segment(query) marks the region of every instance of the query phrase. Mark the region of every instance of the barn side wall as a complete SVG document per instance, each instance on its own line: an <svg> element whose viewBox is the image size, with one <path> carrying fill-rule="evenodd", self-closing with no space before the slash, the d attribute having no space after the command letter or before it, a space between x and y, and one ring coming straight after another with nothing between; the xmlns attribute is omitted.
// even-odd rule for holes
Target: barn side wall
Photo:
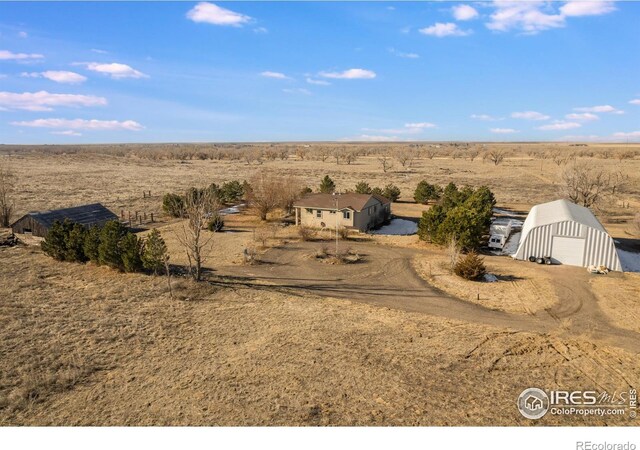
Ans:
<svg viewBox="0 0 640 450"><path fill-rule="evenodd" d="M33 236L46 237L48 229L30 216L26 215L14 223L11 227L13 233L18 234L23 234L30 231Z"/></svg>
<svg viewBox="0 0 640 450"><path fill-rule="evenodd" d="M554 236L581 238L585 238L585 252L583 256L583 266L596 265L603 265L614 271L622 271L621 265L612 239L608 234L596 229L586 226L574 221L564 221L533 228L520 243L514 258L526 260L531 256L539 257L552 255L552 241Z"/></svg>

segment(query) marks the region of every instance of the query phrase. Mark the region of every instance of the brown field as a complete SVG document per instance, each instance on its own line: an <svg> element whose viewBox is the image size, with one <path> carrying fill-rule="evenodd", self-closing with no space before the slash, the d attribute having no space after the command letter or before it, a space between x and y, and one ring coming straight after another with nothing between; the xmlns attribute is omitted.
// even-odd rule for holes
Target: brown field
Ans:
<svg viewBox="0 0 640 450"><path fill-rule="evenodd" d="M182 277L174 277L175 299L170 299L165 277L121 274L99 266L53 262L35 244L0 249L0 425L635 425L628 417L547 416L536 423L522 418L514 405L523 388L625 390L640 387L640 334L639 322L640 274L588 275L584 269L562 266L540 266L486 254L487 269L500 277L497 283L477 283L461 280L446 270L447 250L420 242L416 236L355 236L344 244L363 256L358 264L333 267L311 257L320 246L333 245L328 235L313 242L300 242L294 227L275 227L255 266L242 264L242 250L259 246L252 237L259 222L248 211L226 218L227 233L214 233L207 249L206 281L197 285ZM16 173L16 214L100 201L117 213L155 214L156 224L168 244L172 265L187 264L174 232L182 224L161 214L162 194L236 179L247 180L257 171L277 172L315 189L326 173L344 190L363 180L376 187L393 181L403 193L391 210L398 216L417 218L426 207L411 202L417 181L490 186L500 207L526 212L533 204L558 198L559 176L564 166L553 161L559 153L621 172L630 178L619 193L602 204L597 214L607 229L626 249L640 251L640 239L630 221L640 209L640 146L606 144L424 144L411 168L397 162L384 174L378 156L416 147L403 144L319 144L54 146L32 147L0 146L0 162ZM498 166L482 158L482 153L495 148L508 150L508 157ZM359 154L350 165L320 154L335 149ZM262 151L261 163L242 156ZM288 151L286 159L269 159L284 149ZM471 161L474 148L481 154Z"/></svg>

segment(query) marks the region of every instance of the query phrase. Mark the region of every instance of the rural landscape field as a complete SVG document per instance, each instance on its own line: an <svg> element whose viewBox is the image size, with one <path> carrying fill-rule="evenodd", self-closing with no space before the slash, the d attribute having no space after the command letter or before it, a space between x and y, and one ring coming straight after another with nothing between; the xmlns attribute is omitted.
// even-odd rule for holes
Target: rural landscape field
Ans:
<svg viewBox="0 0 640 450"><path fill-rule="evenodd" d="M364 180L374 187L394 183L402 192L391 208L393 216L416 222L433 204L416 203L413 193L421 179L437 185L488 186L496 197L496 211L525 216L533 205L562 197L562 173L573 164L585 164L619 174L623 182L599 204L596 215L623 251L640 259L640 145L629 144L507 143L440 143L325 143L0 146L0 163L11 172L16 219L32 210L45 210L101 202L124 220L134 217L132 226L141 237L155 227L166 241L173 275L170 288L164 275L124 273L91 263L56 262L41 251L39 238L24 236L20 245L0 247L0 309L2 352L0 378L0 425L532 425L516 410L516 397L527 387L594 389L619 392L640 386L638 306L640 273L589 274L583 267L539 265L482 250L486 270L497 278L496 283L468 281L450 273L448 248L420 240L417 235L391 236L355 232L339 238L339 245L360 256L357 264L329 264L313 256L336 243L331 227L304 240L285 209L273 209L264 222L243 198L218 232L207 231L202 282L195 282L187 274L188 259L179 238L186 219L169 217L163 209L164 194L263 175L284 176L289 184L316 192L327 174L342 193ZM546 417L546 425L633 425L629 417ZM251 263L242 255L249 248L256 253Z"/></svg>

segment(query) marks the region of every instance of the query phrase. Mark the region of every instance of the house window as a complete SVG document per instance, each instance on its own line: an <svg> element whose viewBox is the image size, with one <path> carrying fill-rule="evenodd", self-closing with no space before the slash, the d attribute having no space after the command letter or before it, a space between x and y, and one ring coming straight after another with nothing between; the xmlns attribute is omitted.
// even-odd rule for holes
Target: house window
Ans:
<svg viewBox="0 0 640 450"><path fill-rule="evenodd" d="M329 210L330 214L336 214L336 211L334 210L330 210L330 212Z"/></svg>
<svg viewBox="0 0 640 450"><path fill-rule="evenodd" d="M306 208L306 212L310 214L314 213L312 212L314 211L310 208Z"/></svg>
<svg viewBox="0 0 640 450"><path fill-rule="evenodd" d="M377 205L374 205L373 208L374 213L377 212Z"/></svg>
<svg viewBox="0 0 640 450"><path fill-rule="evenodd" d="M369 217L370 216L372 215L372 210L371 207L367 209Z"/></svg>
<svg viewBox="0 0 640 450"><path fill-rule="evenodd" d="M346 219L350 219L351 217L350 211L343 211L343 218Z"/></svg>
<svg viewBox="0 0 640 450"><path fill-rule="evenodd" d="M322 218L322 210L317 210L316 213L316 217L318 218Z"/></svg>

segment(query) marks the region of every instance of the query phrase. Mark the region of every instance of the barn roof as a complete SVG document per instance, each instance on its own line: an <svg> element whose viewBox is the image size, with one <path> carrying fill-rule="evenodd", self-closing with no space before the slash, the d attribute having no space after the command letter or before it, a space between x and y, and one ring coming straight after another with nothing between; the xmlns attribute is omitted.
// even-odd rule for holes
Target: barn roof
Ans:
<svg viewBox="0 0 640 450"><path fill-rule="evenodd" d="M589 208L577 205L565 199L558 200L533 206L526 219L523 225L521 237L521 242L533 228L559 222L572 221L585 225L606 233L607 232Z"/></svg>
<svg viewBox="0 0 640 450"><path fill-rule="evenodd" d="M382 196L375 194L368 194L347 193L337 196L339 209L351 209L357 211L361 211L372 198L376 199L381 204L387 204L391 201ZM316 193L307 195L295 203L293 207L301 207L325 209L335 209L335 202L336 196L324 193Z"/></svg>
<svg viewBox="0 0 640 450"><path fill-rule="evenodd" d="M38 212L31 212L26 214L35 220L48 228L52 226L55 221L63 222L66 218L72 222L87 226L102 224L111 220L117 220L118 218L114 213L99 203L94 203L70 208Z"/></svg>

